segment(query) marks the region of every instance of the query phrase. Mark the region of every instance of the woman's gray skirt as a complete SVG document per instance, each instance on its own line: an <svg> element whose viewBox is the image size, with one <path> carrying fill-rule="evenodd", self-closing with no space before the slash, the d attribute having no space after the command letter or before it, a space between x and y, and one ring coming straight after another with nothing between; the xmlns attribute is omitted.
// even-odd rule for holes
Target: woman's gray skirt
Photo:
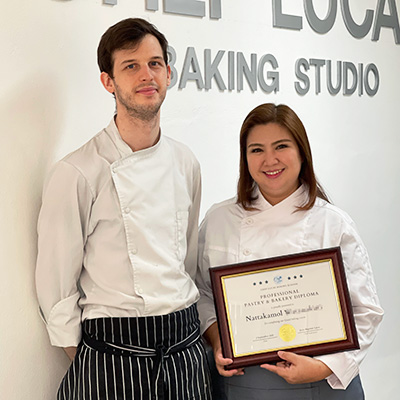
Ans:
<svg viewBox="0 0 400 400"><path fill-rule="evenodd" d="M213 400L320 400L363 400L365 399L363 390L359 376L355 377L346 390L332 389L326 380L316 382L308 384L289 384L284 379L273 373L257 366L245 368L245 375L225 378L219 375L216 369L212 352L208 350L208 358L212 376L213 396Z"/></svg>

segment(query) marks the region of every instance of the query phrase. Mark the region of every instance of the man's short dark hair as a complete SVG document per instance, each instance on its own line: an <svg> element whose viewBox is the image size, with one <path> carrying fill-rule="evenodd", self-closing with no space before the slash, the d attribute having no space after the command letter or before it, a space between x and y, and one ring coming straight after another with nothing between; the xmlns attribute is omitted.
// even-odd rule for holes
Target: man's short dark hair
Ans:
<svg viewBox="0 0 400 400"><path fill-rule="evenodd" d="M105 72L113 79L113 72L114 60L113 55L116 50L126 49L130 49L138 46L145 36L150 34L157 39L161 46L165 63L168 64L168 58L167 51L168 43L164 35L153 25L144 19L138 18L129 18L119 22L108 29L102 36L97 50L98 64L101 72Z"/></svg>

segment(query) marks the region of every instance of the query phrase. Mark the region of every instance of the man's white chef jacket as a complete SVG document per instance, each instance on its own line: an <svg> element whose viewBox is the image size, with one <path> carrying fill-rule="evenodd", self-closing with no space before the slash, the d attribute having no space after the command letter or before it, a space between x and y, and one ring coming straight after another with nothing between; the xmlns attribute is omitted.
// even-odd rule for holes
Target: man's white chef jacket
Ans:
<svg viewBox="0 0 400 400"><path fill-rule="evenodd" d="M327 378L329 385L336 389L344 389L359 372L359 366L374 338L383 316L383 311L380 305L367 252L356 230L354 223L346 213L318 197L312 210L295 212L297 207L306 203L309 196L302 186L296 192L275 206L270 205L258 191L258 199L252 204L258 211L246 211L236 203L236 199L231 199L213 206L208 212L200 228L199 241L199 273L197 281L201 297L198 304L203 333L216 319L208 268L220 265L237 263L283 255L339 246L340 245L358 334L360 350L316 357L325 363L334 373Z"/></svg>
<svg viewBox="0 0 400 400"><path fill-rule="evenodd" d="M167 314L188 307L198 300L198 291L194 283L197 254L197 234L200 197L200 171L198 162L186 146L162 135L153 147L135 152L122 140L113 119L110 124L87 143L56 164L45 185L38 225L38 254L36 278L39 303L52 345L64 347L78 345L81 337L81 322L85 319L108 317L132 317Z"/></svg>

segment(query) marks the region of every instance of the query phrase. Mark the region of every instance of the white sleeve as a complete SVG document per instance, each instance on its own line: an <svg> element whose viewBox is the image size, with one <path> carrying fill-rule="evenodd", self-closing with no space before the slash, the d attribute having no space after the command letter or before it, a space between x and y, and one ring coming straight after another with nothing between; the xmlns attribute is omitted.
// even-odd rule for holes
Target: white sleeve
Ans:
<svg viewBox="0 0 400 400"><path fill-rule="evenodd" d="M196 160L191 178L192 188L192 203L189 212L187 234L186 232L187 244L187 251L184 264L186 271L194 282L195 278L197 265L198 245L198 233L199 215L201 196L201 178L200 167Z"/></svg>
<svg viewBox="0 0 400 400"><path fill-rule="evenodd" d="M324 362L333 372L327 379L331 387L335 389L345 389L359 372L359 367L374 339L377 333L378 327L383 317L383 310L380 305L376 290L371 267L366 249L353 225L347 225L342 234L340 244L352 305L360 348L359 350L343 352L335 354L320 356L316 358Z"/></svg>
<svg viewBox="0 0 400 400"><path fill-rule="evenodd" d="M200 227L199 236L198 261L198 267L196 279L196 284L200 293L200 298L197 304L201 326L201 333L203 334L213 323L217 321L212 290L211 287L211 282L209 273L210 263L209 255L208 255L205 244L206 240L207 224L207 216L206 216Z"/></svg>
<svg viewBox="0 0 400 400"><path fill-rule="evenodd" d="M81 309L78 304L81 295L79 291L79 280L82 267L92 201L92 193L85 179L75 167L61 160L54 168L45 186L40 214L38 222L38 252L36 272L36 285L41 315L45 322L52 345L62 347L75 346L79 344L81 336Z"/></svg>

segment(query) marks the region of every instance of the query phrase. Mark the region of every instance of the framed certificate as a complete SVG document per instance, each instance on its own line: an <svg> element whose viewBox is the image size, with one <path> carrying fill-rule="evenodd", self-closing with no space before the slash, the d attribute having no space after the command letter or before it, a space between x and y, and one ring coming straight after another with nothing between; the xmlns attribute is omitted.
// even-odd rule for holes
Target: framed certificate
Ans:
<svg viewBox="0 0 400 400"><path fill-rule="evenodd" d="M277 350L289 350L302 355L314 356L359 348L353 313L347 286L340 247L331 248L211 268L210 272L223 353L224 357L233 359L233 363L226 368L231 369L278 361Z"/></svg>

